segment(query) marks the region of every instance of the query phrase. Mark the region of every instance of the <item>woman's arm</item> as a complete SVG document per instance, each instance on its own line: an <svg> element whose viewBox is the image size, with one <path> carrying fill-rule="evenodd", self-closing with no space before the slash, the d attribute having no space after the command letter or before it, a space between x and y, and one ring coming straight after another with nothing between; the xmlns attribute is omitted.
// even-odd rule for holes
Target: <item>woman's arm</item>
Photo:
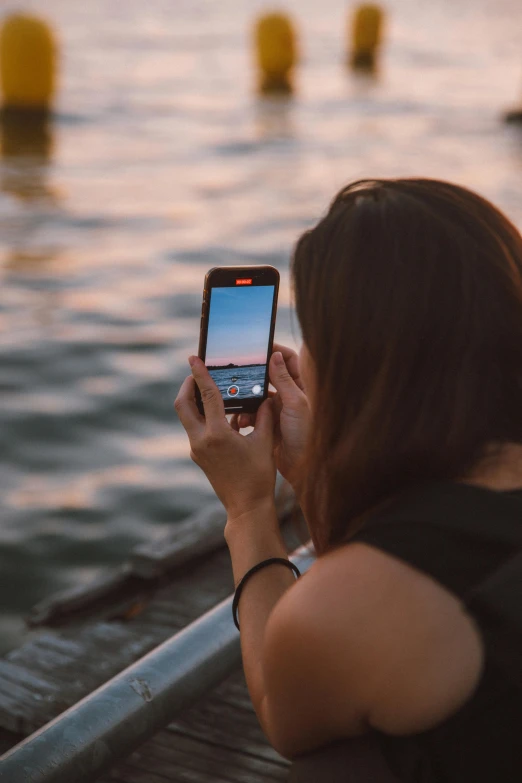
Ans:
<svg viewBox="0 0 522 783"><path fill-rule="evenodd" d="M253 432L245 436L240 435L237 418L228 423L225 416L223 399L202 361L196 357L191 357L192 376L185 379L174 405L189 436L192 459L203 469L227 511L225 538L229 546L236 585L250 568L262 560L273 557L286 557L286 549L282 539L275 511L274 495L276 468L274 461L274 441L285 444L285 455L291 443L299 450L290 435L300 421L306 428L308 412L306 399L288 371L284 362L278 364L273 356L270 369L271 378L280 396L283 409L287 406L288 428L281 427L282 441L274 430L274 401L268 399L259 407ZM244 668L252 701L261 724L270 741L277 747L270 723L267 719L266 681L263 667L266 626L274 608L295 583L295 576L284 566L274 564L253 575L245 586L238 606ZM195 403L195 380L200 389L205 415L200 414ZM298 422L292 413L301 413ZM284 423L283 410L278 421Z"/></svg>
<svg viewBox="0 0 522 783"><path fill-rule="evenodd" d="M265 691L262 655L264 638L267 620L273 609L282 596L297 580L291 570L280 564L273 564L265 567L250 577L242 591L238 606L238 617L241 630L241 646L244 670L248 688L254 708L262 726L264 717L261 706ZM260 506L254 511L244 514L238 519L229 518L225 530L225 538L230 551L235 587L249 569L263 560L273 557L287 558L286 548L280 532L274 503L270 500Z"/></svg>

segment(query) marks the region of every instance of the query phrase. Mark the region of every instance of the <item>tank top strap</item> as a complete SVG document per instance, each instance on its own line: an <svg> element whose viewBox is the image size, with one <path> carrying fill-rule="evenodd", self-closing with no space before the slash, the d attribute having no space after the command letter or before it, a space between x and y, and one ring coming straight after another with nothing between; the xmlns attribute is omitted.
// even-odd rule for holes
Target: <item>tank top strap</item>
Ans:
<svg viewBox="0 0 522 783"><path fill-rule="evenodd" d="M371 516L362 529L349 541L367 543L388 553L427 573L453 592L463 597L515 553L522 550L522 490L515 492L499 492L468 484L445 481L432 481L415 485L393 500L387 507Z"/></svg>

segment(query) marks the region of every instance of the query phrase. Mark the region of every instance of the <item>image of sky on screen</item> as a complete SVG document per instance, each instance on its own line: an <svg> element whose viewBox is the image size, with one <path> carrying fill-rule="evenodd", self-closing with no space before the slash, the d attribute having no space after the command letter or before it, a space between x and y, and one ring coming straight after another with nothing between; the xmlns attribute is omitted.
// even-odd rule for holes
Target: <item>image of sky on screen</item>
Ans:
<svg viewBox="0 0 522 783"><path fill-rule="evenodd" d="M236 365L257 364L266 363L274 289L274 286L236 287L212 288L211 292L209 322L205 364L213 366L225 365L232 363Z"/></svg>

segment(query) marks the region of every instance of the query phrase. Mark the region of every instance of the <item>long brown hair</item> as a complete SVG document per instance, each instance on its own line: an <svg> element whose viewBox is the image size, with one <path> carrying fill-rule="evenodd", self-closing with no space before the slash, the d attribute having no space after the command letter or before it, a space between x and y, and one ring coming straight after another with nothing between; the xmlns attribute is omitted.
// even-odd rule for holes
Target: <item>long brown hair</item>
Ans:
<svg viewBox="0 0 522 783"><path fill-rule="evenodd" d="M315 364L317 387L313 396L313 428L305 457L300 488L315 549L319 555L347 540L362 525L369 514L417 482L428 480L459 480L483 459L492 445L522 441L522 238L513 224L487 200L462 187L430 179L360 180L341 190L324 218L298 240L291 267L296 308L305 343Z"/></svg>

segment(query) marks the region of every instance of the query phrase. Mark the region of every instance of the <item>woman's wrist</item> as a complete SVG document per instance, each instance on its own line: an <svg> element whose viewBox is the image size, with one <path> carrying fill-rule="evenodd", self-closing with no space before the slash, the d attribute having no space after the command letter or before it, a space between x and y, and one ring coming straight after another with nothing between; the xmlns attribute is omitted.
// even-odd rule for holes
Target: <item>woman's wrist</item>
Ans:
<svg viewBox="0 0 522 783"><path fill-rule="evenodd" d="M256 502L244 509L227 509L227 520L224 531L224 535L227 542L239 534L242 538L245 534L251 534L262 535L264 531L271 531L275 530L279 531L279 524L276 510L274 497L267 497L265 500Z"/></svg>
<svg viewBox="0 0 522 783"><path fill-rule="evenodd" d="M234 581L236 586L247 571L262 560L273 557L287 557L287 549L281 533L273 499L268 502L262 503L236 517L230 517L226 524L224 534L231 558Z"/></svg>

